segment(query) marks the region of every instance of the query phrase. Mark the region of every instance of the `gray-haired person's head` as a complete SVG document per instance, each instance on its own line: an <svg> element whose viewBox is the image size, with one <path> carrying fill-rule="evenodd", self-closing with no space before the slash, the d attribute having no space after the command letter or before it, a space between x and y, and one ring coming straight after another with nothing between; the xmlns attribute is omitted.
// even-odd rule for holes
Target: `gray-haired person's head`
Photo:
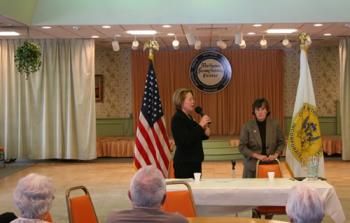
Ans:
<svg viewBox="0 0 350 223"><path fill-rule="evenodd" d="M161 172L156 167L152 166L145 166L147 167L140 168L133 177L131 181L130 188L130 197L132 201L134 207L153 207L153 208L161 206L164 200L166 191L166 187L164 178Z"/></svg>
<svg viewBox="0 0 350 223"><path fill-rule="evenodd" d="M324 204L316 190L305 184L300 184L293 187L289 195L286 207L286 212L288 216L293 223L321 223L324 216Z"/></svg>
<svg viewBox="0 0 350 223"><path fill-rule="evenodd" d="M50 210L51 206L54 196L54 188L53 183L51 179L45 176L33 173L32 173L20 179L15 189L14 194L14 202L20 212L22 217L32 219L39 219Z"/></svg>

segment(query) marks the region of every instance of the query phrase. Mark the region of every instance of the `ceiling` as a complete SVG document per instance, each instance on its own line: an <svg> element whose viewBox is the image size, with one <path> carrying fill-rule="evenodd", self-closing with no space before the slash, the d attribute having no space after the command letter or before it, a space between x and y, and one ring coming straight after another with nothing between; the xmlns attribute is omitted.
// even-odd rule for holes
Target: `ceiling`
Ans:
<svg viewBox="0 0 350 223"><path fill-rule="evenodd" d="M175 36L168 36L168 33L174 33L180 42L180 48L190 48L185 35L189 33L202 42L202 48L216 47L216 41L221 39L226 42L228 47L238 48L238 45L234 44L235 34L242 33L248 48L259 47L259 41L263 35L268 42L269 48L278 48L282 47L281 42L286 36L280 34L276 35L266 34L266 30L272 28L292 28L297 29L299 33L304 32L309 33L314 43L320 45L336 45L341 37L350 36L350 23L325 23L320 27L316 27L311 23L262 24L262 27L255 27L251 24L179 24L173 25L169 28L162 28L163 24L157 25L112 25L108 30L97 25L69 26L52 26L51 29L44 29L39 26L28 26L0 15L0 31L16 31L22 34L18 37L10 37L13 38L32 38L36 39L51 38L90 38L94 35L100 36L96 41L97 45L104 47L111 47L111 42L113 38L117 39L122 47L129 47L135 37L126 33L127 30L146 29L152 29L157 31L155 38L158 42L161 48L173 49L171 44ZM142 43L153 38L152 36L138 36L137 39ZM297 45L297 34L290 34L286 37ZM325 33L331 33L333 36L324 36ZM256 35L248 35L249 32L254 32ZM3 39L9 37L0 37Z"/></svg>

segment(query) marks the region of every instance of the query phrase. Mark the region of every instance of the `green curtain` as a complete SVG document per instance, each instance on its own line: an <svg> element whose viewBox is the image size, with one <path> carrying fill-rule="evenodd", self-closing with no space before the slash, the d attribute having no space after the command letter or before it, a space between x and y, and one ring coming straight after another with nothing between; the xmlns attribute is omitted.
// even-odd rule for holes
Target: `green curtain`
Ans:
<svg viewBox="0 0 350 223"><path fill-rule="evenodd" d="M27 80L16 71L14 60L16 48L22 44L25 40L0 40L0 147L5 147L5 158L30 159L79 159L84 160L96 158L96 128L94 71L95 67L94 40L32 40L40 45L42 53L42 67L38 72L31 74Z"/></svg>
<svg viewBox="0 0 350 223"><path fill-rule="evenodd" d="M345 38L340 41L339 51L340 65L340 106L341 124L342 146L342 160L350 160L350 38Z"/></svg>

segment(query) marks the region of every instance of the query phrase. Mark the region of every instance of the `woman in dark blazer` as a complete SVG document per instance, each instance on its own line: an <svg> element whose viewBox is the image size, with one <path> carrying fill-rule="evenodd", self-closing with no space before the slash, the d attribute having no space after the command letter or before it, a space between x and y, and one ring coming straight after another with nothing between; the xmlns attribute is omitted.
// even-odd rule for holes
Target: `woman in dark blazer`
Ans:
<svg viewBox="0 0 350 223"><path fill-rule="evenodd" d="M180 88L176 90L173 96L173 100L176 110L176 111L171 120L171 128L176 147L174 158L174 170L176 178L194 178L193 173L197 172L201 172L201 165L204 158L202 140L208 139L210 134L210 130L208 126L210 119L206 114L202 116L199 123L193 120L190 114L194 111L194 104L193 93L191 89Z"/></svg>
<svg viewBox="0 0 350 223"><path fill-rule="evenodd" d="M269 105L268 101L264 98L260 98L255 100L252 106L253 114L255 116L255 120L251 120L246 123L242 128L240 136L240 141L239 148L240 152L244 155L244 159L243 163L244 167L243 172L243 178L255 178L256 172L256 166L257 160L266 161L271 161L277 159L282 152L285 145L285 141L284 136L276 120L269 119L268 116L270 112Z"/></svg>

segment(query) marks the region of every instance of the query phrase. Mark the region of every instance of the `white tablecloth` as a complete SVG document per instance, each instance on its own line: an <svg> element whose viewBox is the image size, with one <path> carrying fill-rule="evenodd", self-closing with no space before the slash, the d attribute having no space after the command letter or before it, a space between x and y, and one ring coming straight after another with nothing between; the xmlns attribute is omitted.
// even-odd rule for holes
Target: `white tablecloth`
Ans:
<svg viewBox="0 0 350 223"><path fill-rule="evenodd" d="M325 181L318 180L316 181L295 181L285 178L271 180L265 179L250 179L232 178L230 179L203 179L201 182L197 183L192 180L188 180L191 186L193 192L194 200L197 206L279 206L285 206L287 201L289 191L295 184L305 183L316 189L319 193L325 203L325 213L331 217L335 222L340 223L345 222L345 216L341 204L333 186ZM174 186L167 186L167 189L171 190L176 189Z"/></svg>

